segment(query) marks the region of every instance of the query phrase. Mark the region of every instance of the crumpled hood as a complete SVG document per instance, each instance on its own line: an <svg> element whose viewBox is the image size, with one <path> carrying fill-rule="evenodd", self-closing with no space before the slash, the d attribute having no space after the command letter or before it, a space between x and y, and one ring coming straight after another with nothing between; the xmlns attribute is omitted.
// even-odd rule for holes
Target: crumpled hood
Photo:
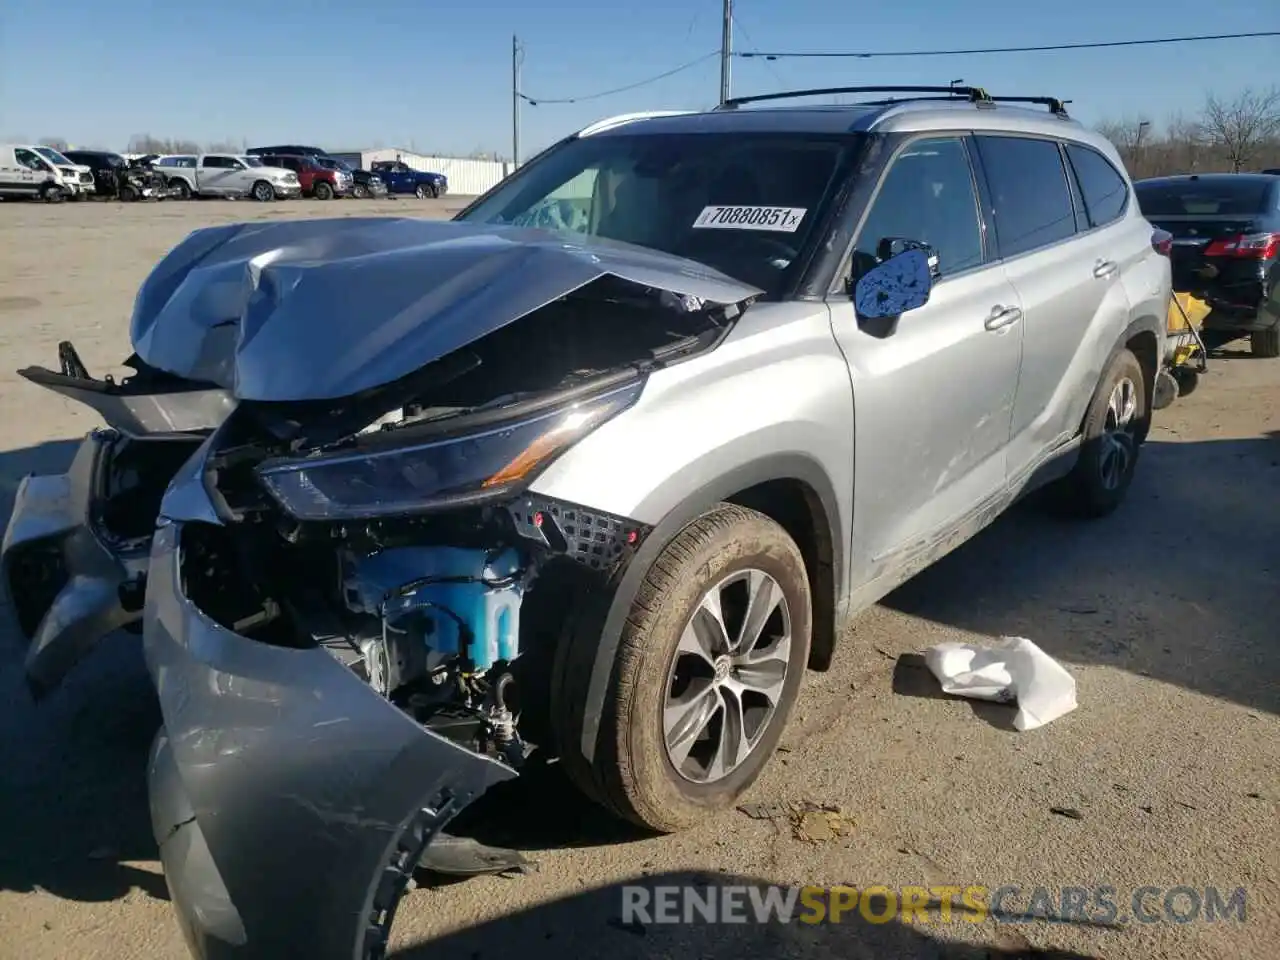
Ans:
<svg viewBox="0 0 1280 960"><path fill-rule="evenodd" d="M228 225L195 231L155 267L137 295L130 327L134 350L145 363L179 376L220 385L242 400L276 401L338 398L391 382L605 275L717 303L739 303L763 292L698 263L626 244L511 227L403 218L350 218Z"/></svg>

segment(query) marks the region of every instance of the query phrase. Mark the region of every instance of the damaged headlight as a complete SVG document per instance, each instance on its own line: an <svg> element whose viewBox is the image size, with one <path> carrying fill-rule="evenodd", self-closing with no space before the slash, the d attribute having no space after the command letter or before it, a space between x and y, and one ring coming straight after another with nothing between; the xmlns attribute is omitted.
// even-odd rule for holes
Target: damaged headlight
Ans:
<svg viewBox="0 0 1280 960"><path fill-rule="evenodd" d="M461 435L384 447L386 434L357 451L298 460L270 460L258 466L256 473L270 494L296 519L315 521L364 518L437 510L500 498L525 485L570 445L635 402L643 386L638 381L595 397L518 420Z"/></svg>

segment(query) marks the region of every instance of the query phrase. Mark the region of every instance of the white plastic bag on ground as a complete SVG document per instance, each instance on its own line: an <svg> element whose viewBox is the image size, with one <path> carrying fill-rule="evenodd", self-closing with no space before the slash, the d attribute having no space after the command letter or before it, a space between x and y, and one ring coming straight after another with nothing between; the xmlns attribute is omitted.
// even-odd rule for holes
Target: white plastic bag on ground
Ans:
<svg viewBox="0 0 1280 960"><path fill-rule="evenodd" d="M977 699L1005 702L1016 700L1018 709L1013 725L1020 731L1035 729L1074 710L1077 706L1075 680L1061 665L1027 638L1004 638L992 647L950 642L936 645L925 652L926 663L947 694Z"/></svg>

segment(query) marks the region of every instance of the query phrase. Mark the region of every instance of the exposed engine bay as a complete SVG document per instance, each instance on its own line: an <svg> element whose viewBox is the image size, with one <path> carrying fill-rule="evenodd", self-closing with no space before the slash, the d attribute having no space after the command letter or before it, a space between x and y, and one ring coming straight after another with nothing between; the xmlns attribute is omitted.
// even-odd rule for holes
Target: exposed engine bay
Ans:
<svg viewBox="0 0 1280 960"><path fill-rule="evenodd" d="M221 522L184 524L181 543L183 592L208 616L240 636L287 648L323 647L416 721L462 745L515 766L546 740L547 684L555 640L574 598L607 582L647 533L642 525L580 505L539 500L523 490L538 470L584 430L622 410L638 396L646 372L716 345L741 309L605 276L396 381L341 400L243 401L209 430L114 436L101 469L95 521L98 535L119 546L146 547L169 480L210 435L203 480ZM72 397L88 396L104 415L115 411L102 400L138 392L136 381L94 381L69 344L62 347L62 374L30 369L23 374ZM142 385L157 381L211 409L208 383L174 382L133 358ZM140 609L144 585L128 584L132 607ZM140 421L122 416L136 432Z"/></svg>

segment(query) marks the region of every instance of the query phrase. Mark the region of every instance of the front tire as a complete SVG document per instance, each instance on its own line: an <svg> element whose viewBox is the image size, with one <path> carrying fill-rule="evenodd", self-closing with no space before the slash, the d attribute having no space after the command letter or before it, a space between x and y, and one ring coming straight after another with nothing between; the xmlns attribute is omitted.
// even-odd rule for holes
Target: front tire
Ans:
<svg viewBox="0 0 1280 960"><path fill-rule="evenodd" d="M1071 473L1059 481L1057 490L1062 505L1070 513L1083 518L1099 518L1110 514L1123 502L1134 476L1141 446L1146 437L1150 422L1145 375L1140 363L1131 351L1123 349L1114 357L1104 373L1084 420L1082 446L1078 460Z"/></svg>
<svg viewBox="0 0 1280 960"><path fill-rule="evenodd" d="M269 202L275 200L275 191L269 182L259 180L253 186L251 192L253 199L259 202Z"/></svg>
<svg viewBox="0 0 1280 960"><path fill-rule="evenodd" d="M1280 357L1280 323L1265 330L1255 330L1250 335L1251 354L1261 358L1273 358Z"/></svg>
<svg viewBox="0 0 1280 960"><path fill-rule="evenodd" d="M436 191L431 186L424 184L418 184L415 190L415 196L419 199L434 199L436 195Z"/></svg>
<svg viewBox="0 0 1280 960"><path fill-rule="evenodd" d="M41 199L47 203L62 203L66 197L65 193L61 187L55 184L47 184L40 192Z"/></svg>
<svg viewBox="0 0 1280 960"><path fill-rule="evenodd" d="M327 182L321 181L314 185L314 196L317 200L326 201L333 199L334 192L331 186Z"/></svg>
<svg viewBox="0 0 1280 960"><path fill-rule="evenodd" d="M126 184L119 189L118 194L118 199L122 202L136 202L139 198L138 192L131 184Z"/></svg>
<svg viewBox="0 0 1280 960"><path fill-rule="evenodd" d="M355 183L352 187L352 196L357 199L368 199L370 195L368 187L363 184Z"/></svg>
<svg viewBox="0 0 1280 960"><path fill-rule="evenodd" d="M578 750L583 728L583 697L561 685L553 710L566 771L582 790L617 815L658 833L678 831L732 805L755 782L776 747L799 692L808 659L811 634L811 596L803 557L793 539L768 516L735 505L721 504L692 521L662 551L648 571L625 622L607 688L594 761L589 764ZM600 638L596 628L574 630L558 652L557 675L589 661Z"/></svg>

